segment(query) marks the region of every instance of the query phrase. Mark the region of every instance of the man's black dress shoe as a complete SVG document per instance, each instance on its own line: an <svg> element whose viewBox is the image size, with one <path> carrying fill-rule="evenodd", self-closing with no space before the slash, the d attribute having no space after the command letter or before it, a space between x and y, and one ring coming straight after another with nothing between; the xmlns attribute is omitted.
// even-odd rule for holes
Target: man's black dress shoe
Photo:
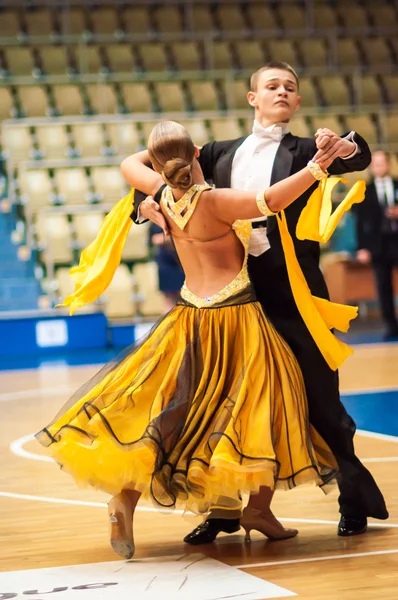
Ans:
<svg viewBox="0 0 398 600"><path fill-rule="evenodd" d="M338 536L345 537L358 535L366 532L367 528L367 517L349 517L343 515L340 520L338 527Z"/></svg>
<svg viewBox="0 0 398 600"><path fill-rule="evenodd" d="M208 519L203 523L198 526L184 538L184 542L191 545L198 545L212 543L220 532L231 533L229 534L239 531L240 527L240 519L228 519L216 518L214 519Z"/></svg>

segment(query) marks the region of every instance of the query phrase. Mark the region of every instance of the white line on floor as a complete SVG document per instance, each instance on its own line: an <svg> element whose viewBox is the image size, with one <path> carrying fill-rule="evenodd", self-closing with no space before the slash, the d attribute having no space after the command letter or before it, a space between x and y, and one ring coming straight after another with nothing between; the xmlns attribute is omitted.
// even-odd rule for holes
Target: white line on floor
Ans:
<svg viewBox="0 0 398 600"><path fill-rule="evenodd" d="M398 554L398 549L393 549L389 550L375 551L368 552L326 556L287 560L271 562L257 563L234 565L236 569L242 569L278 566L283 565L303 563L333 560L343 560L349 558L358 558L368 556L372 556L394 554Z"/></svg>
<svg viewBox="0 0 398 600"><path fill-rule="evenodd" d="M35 398L43 396L57 396L71 395L75 391L77 386L66 386L61 386L46 388L30 389L30 390L10 392L4 393L0 393L0 402L7 401L28 399L31 398Z"/></svg>
<svg viewBox="0 0 398 600"><path fill-rule="evenodd" d="M57 504L103 508L107 507L107 503L94 502L78 500L55 498L8 492L0 491L0 497L42 502ZM336 526L339 521L335 521L316 519L287 518L281 517L277 517L282 521L294 523L323 524ZM150 512L181 515L185 512L181 510L164 510L149 506L138 506L136 510L143 512ZM368 523L369 527L382 528L398 528L398 524L375 522L377 523Z"/></svg>
<svg viewBox="0 0 398 600"><path fill-rule="evenodd" d="M393 442L398 443L398 436L390 435L358 429L356 433L361 436L380 440Z"/></svg>

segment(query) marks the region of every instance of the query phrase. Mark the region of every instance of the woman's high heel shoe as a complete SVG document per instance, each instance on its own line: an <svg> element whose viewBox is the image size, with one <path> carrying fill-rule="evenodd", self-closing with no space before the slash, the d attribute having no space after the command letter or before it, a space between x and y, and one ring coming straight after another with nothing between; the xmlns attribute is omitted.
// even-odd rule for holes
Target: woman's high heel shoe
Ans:
<svg viewBox="0 0 398 600"><path fill-rule="evenodd" d="M271 511L264 513L260 510L246 507L243 512L240 522L241 527L245 529L246 534L245 541L251 542L250 533L252 529L260 532L270 540L273 541L288 539L294 537L298 534L298 530L294 529L285 529L281 524L274 516Z"/></svg>
<svg viewBox="0 0 398 600"><path fill-rule="evenodd" d="M133 534L133 511L128 496L124 491L112 498L108 505L108 512L110 527L110 542L113 549L117 554L126 559L130 559L133 557L135 550Z"/></svg>

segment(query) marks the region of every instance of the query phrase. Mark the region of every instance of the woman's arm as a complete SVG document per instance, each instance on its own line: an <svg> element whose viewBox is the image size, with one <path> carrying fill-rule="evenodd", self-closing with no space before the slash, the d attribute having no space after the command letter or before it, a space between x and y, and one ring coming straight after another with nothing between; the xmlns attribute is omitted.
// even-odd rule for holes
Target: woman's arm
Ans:
<svg viewBox="0 0 398 600"><path fill-rule="evenodd" d="M155 195L164 182L160 174L157 173L152 169L147 150L131 155L121 163L121 169L123 176L131 186L147 195Z"/></svg>
<svg viewBox="0 0 398 600"><path fill-rule="evenodd" d="M314 184L315 180L308 167L306 167L300 171L281 181L276 183L265 190L264 197L265 203L257 202L257 192L249 191L242 191L227 189L216 189L209 192L210 201L209 206L216 217L220 220L231 224L238 219L251 219L276 213L286 208ZM327 164L322 164L323 169L327 168Z"/></svg>

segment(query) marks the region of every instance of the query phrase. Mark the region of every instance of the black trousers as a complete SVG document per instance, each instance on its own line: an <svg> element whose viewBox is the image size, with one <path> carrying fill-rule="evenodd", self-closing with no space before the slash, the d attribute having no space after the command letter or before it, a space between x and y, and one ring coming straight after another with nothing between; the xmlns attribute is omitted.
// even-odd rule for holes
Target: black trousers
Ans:
<svg viewBox="0 0 398 600"><path fill-rule="evenodd" d="M317 347L299 313L292 294L285 264L275 263L271 249L259 257L250 256L248 264L250 276L258 299L262 305L266 315L277 330L289 344L298 361L302 371L307 393L310 422L327 443L335 456L340 470L339 486L340 490L339 502L341 513L346 516L369 516L384 520L388 515L383 496L372 476L355 455L353 440L356 428L353 419L349 416L340 400L338 373L330 369ZM310 256L299 261L313 295L328 299L328 291L322 274L318 266L316 258Z"/></svg>
<svg viewBox="0 0 398 600"><path fill-rule="evenodd" d="M393 271L394 267L398 267L398 234L395 233L383 235L382 244L382 250L379 255L373 256L372 260L381 314L388 331L397 332L398 328L398 322L395 312L393 282Z"/></svg>

